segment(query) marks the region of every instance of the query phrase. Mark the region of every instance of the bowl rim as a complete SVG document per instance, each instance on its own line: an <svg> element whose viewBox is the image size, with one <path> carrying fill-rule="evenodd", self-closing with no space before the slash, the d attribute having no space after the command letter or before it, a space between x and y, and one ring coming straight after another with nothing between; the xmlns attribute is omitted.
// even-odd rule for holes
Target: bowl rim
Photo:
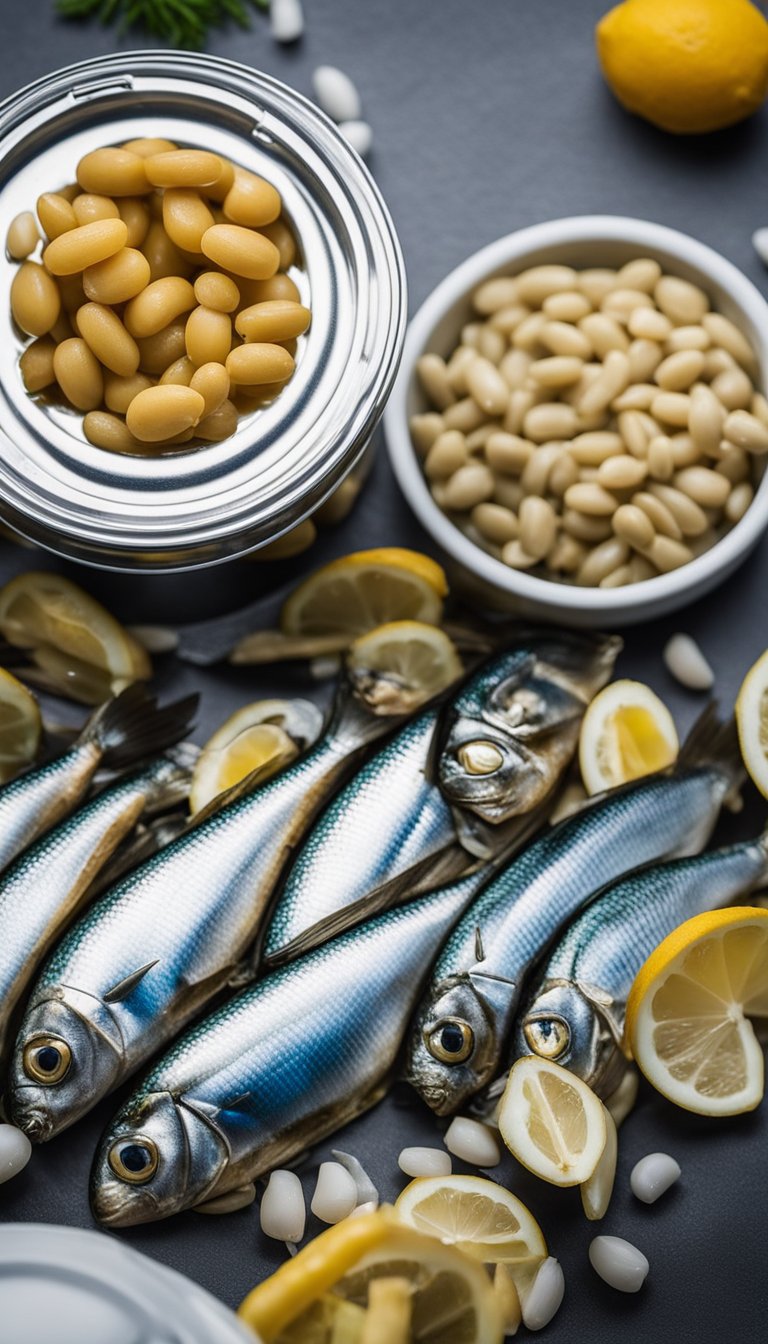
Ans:
<svg viewBox="0 0 768 1344"><path fill-rule="evenodd" d="M690 589L703 590L722 568L725 577L747 554L768 525L768 471L764 475L744 516L708 550L678 569L616 589L580 587L511 569L466 536L434 502L412 443L406 404L414 380L416 359L429 349L434 329L449 310L477 284L508 267L510 275L523 268L527 255L543 248L602 241L664 251L721 286L752 325L765 333L765 344L756 353L765 385L768 381L768 303L754 284L737 266L708 245L676 229L652 221L617 215L583 215L557 218L515 230L476 251L445 276L426 298L409 323L399 374L384 413L385 436L391 463L400 488L421 523L453 559L497 589L541 607L557 607L595 616L634 611L650 605L666 610Z"/></svg>

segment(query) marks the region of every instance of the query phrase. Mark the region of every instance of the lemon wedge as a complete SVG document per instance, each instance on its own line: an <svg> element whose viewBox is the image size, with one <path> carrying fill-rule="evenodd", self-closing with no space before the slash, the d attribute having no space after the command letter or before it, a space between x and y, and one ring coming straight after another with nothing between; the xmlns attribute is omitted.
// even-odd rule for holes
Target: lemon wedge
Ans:
<svg viewBox="0 0 768 1344"><path fill-rule="evenodd" d="M522 1294L548 1252L542 1231L527 1207L510 1191L488 1179L469 1175L417 1178L402 1191L394 1206L398 1217L417 1230L452 1245L486 1263L503 1263L510 1267L518 1292Z"/></svg>
<svg viewBox="0 0 768 1344"><path fill-rule="evenodd" d="M438 625L442 616L443 602L448 590L444 571L433 559L421 553L402 548L390 547L353 553L330 562L303 581L287 598L281 614L281 626L285 634L299 635L347 634L350 639L386 622L410 619Z"/></svg>
<svg viewBox="0 0 768 1344"><path fill-rule="evenodd" d="M36 700L29 690L5 669L0 668L0 784L10 780L16 773L35 759L39 748L42 727L40 711Z"/></svg>
<svg viewBox="0 0 768 1344"><path fill-rule="evenodd" d="M415 1344L501 1344L502 1330L499 1310L489 1276L483 1266L457 1249L402 1224L387 1207L366 1215L345 1220L320 1235L249 1294L239 1308L239 1315L266 1344L330 1344L337 1309L328 1296L361 1308L368 1305L370 1283L380 1279L404 1279L410 1284L412 1309L411 1341Z"/></svg>
<svg viewBox="0 0 768 1344"><path fill-rule="evenodd" d="M768 797L768 650L755 663L744 678L735 705L735 714L742 757L748 773L764 797Z"/></svg>
<svg viewBox="0 0 768 1344"><path fill-rule="evenodd" d="M762 1099L764 1088L764 1057L749 1017L768 1018L768 909L745 907L734 907L703 913L687 921L665 938L639 970L626 1005L626 1038L639 1068L658 1091L684 1109L708 1116L734 1115L754 1109Z"/></svg>
<svg viewBox="0 0 768 1344"><path fill-rule="evenodd" d="M152 671L150 660L145 650L104 607L71 581L55 573L29 572L13 579L0 590L0 632L12 645L30 650L35 663L47 674L48 681L64 694L84 703L97 704L134 681L149 679Z"/></svg>
<svg viewBox="0 0 768 1344"><path fill-rule="evenodd" d="M415 707L448 687L462 675L462 664L452 640L436 626L413 620L403 620L384 624L359 637L352 643L348 655L348 666L351 672L361 674L372 672L387 679L400 702L400 708Z"/></svg>
<svg viewBox="0 0 768 1344"><path fill-rule="evenodd" d="M306 745L316 737L322 722L321 713L309 702L268 699L249 704L239 709L223 723L205 744L195 765L189 799L190 813L197 813L219 795L232 787L257 769L264 771L259 779L267 779L297 757L300 750L297 739Z"/></svg>
<svg viewBox="0 0 768 1344"><path fill-rule="evenodd" d="M624 678L608 685L591 702L583 718L579 746L579 763L584 784L589 794L594 794L663 769L675 761L679 747L675 724L669 711L648 685Z"/></svg>
<svg viewBox="0 0 768 1344"><path fill-rule="evenodd" d="M518 1161L541 1178L559 1186L583 1185L592 1177L605 1150L607 1138L605 1109L599 1099L582 1080L559 1065L535 1056L524 1056L513 1065L498 1113L499 1129L504 1142Z"/></svg>

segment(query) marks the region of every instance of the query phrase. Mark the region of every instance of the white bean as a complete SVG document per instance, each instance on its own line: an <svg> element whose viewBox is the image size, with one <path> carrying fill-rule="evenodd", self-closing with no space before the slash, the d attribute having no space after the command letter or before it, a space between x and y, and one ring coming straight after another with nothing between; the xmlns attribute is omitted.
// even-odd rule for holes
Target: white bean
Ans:
<svg viewBox="0 0 768 1344"><path fill-rule="evenodd" d="M457 400L450 382L445 362L438 354L428 353L417 359L416 370L420 381L425 392L435 407L441 411L453 405Z"/></svg>
<svg viewBox="0 0 768 1344"><path fill-rule="evenodd" d="M656 367L654 374L655 382L666 391L686 391L702 375L705 361L701 351L690 349L683 349L669 355Z"/></svg>
<svg viewBox="0 0 768 1344"><path fill-rule="evenodd" d="M512 568L525 569L531 568L539 562L538 558L527 553L522 546L519 540L512 540L503 547L501 557L503 562Z"/></svg>
<svg viewBox="0 0 768 1344"><path fill-rule="evenodd" d="M563 403L553 402L546 402L532 407L525 416L523 423L523 430L526 436L535 442L542 443L551 440L560 440L572 437L576 432L579 426L578 416L575 409Z"/></svg>
<svg viewBox="0 0 768 1344"><path fill-rule="evenodd" d="M436 411L412 416L409 423L411 435L414 445L420 454L425 454L445 428L442 417Z"/></svg>
<svg viewBox="0 0 768 1344"><path fill-rule="evenodd" d="M669 671L682 685L694 690L709 690L715 682L714 673L696 642L687 634L677 633L668 640L663 652L663 659Z"/></svg>
<svg viewBox="0 0 768 1344"><path fill-rule="evenodd" d="M442 1149L415 1146L404 1148L400 1153L398 1159L398 1165L403 1172L411 1177L444 1176L451 1174L452 1168L452 1161L449 1153Z"/></svg>
<svg viewBox="0 0 768 1344"><path fill-rule="evenodd" d="M519 299L519 291L518 280L514 277L503 276L490 279L481 284L474 292L472 296L473 306L477 312L483 315L489 315L506 307L516 304Z"/></svg>
<svg viewBox="0 0 768 1344"><path fill-rule="evenodd" d="M270 9L270 30L272 38L277 42L283 44L288 44L298 40L304 31L304 19L301 0L271 0Z"/></svg>
<svg viewBox="0 0 768 1344"><path fill-rule="evenodd" d="M758 229L753 233L752 238L753 245L763 263L768 267L768 228L763 227Z"/></svg>
<svg viewBox="0 0 768 1344"><path fill-rule="evenodd" d="M644 1203L649 1204L653 1203L673 1185L681 1177L681 1168L675 1159L668 1154L659 1152L648 1154L637 1162L633 1168L630 1177L630 1184L633 1194Z"/></svg>
<svg viewBox="0 0 768 1344"><path fill-rule="evenodd" d="M686 494L696 503L705 509L710 508L718 509L723 507L729 494L728 484L721 475L706 467L692 464L677 472L674 478L674 486Z"/></svg>
<svg viewBox="0 0 768 1344"><path fill-rule="evenodd" d="M593 1239L589 1248L589 1259L596 1273L607 1283L619 1291L632 1293L639 1291L645 1281L650 1268L648 1260L638 1248L620 1237L602 1235Z"/></svg>
<svg viewBox="0 0 768 1344"><path fill-rule="evenodd" d="M690 325L700 323L709 310L709 302L705 293L698 287L689 282L678 277L663 275L655 286L654 295L658 308L677 325Z"/></svg>
<svg viewBox="0 0 768 1344"><path fill-rule="evenodd" d="M312 83L316 99L323 110L337 122L351 121L359 119L361 115L361 100L357 89L350 77L338 68L327 65L316 67L312 77Z"/></svg>
<svg viewBox="0 0 768 1344"><path fill-rule="evenodd" d="M768 451L768 428L755 416L744 410L737 410L729 413L724 423L724 434L728 441L753 453L762 454Z"/></svg>
<svg viewBox="0 0 768 1344"><path fill-rule="evenodd" d="M491 502L484 502L474 507L471 513L471 522L485 538L496 545L503 546L509 541L516 539L519 534L519 527L517 518L514 512L504 506Z"/></svg>
<svg viewBox="0 0 768 1344"><path fill-rule="evenodd" d="M501 416L506 409L509 400L510 390L504 378L491 360L478 354L466 368L466 380L468 392L483 411L490 416Z"/></svg>
<svg viewBox="0 0 768 1344"><path fill-rule="evenodd" d="M736 325L721 313L710 312L703 317L702 324L712 340L713 344L725 350L740 365L749 371L755 370L756 362L754 351L746 338Z"/></svg>
<svg viewBox="0 0 768 1344"><path fill-rule="evenodd" d="M6 1182L22 1171L29 1161L32 1150L32 1146L26 1134L16 1127L10 1124L0 1123L0 1183Z"/></svg>
<svg viewBox="0 0 768 1344"><path fill-rule="evenodd" d="M348 1171L339 1162L322 1162L320 1166L316 1184L310 1207L313 1214L325 1223L334 1224L339 1222L350 1214L358 1203L356 1183Z"/></svg>
<svg viewBox="0 0 768 1344"><path fill-rule="evenodd" d="M753 393L753 389L751 381L744 371L735 367L730 367L716 374L711 383L711 389L718 399L728 410L749 409Z"/></svg>
<svg viewBox="0 0 768 1344"><path fill-rule="evenodd" d="M260 1207L260 1217L261 1229L265 1235L276 1240L297 1243L304 1237L306 1214L304 1196L300 1179L294 1172L286 1170L276 1170L271 1173Z"/></svg>
<svg viewBox="0 0 768 1344"><path fill-rule="evenodd" d="M478 462L471 462L458 468L448 480L445 486L446 507L451 510L462 511L473 508L477 504L493 498L495 484L494 477L488 467Z"/></svg>
<svg viewBox="0 0 768 1344"><path fill-rule="evenodd" d="M690 398L688 427L696 445L703 454L715 455L722 437L726 413L724 406L712 389L705 384L697 384L691 389Z"/></svg>
<svg viewBox="0 0 768 1344"><path fill-rule="evenodd" d="M724 508L725 519L734 526L744 515L754 499L754 489L748 481L744 481L734 486Z"/></svg>
<svg viewBox="0 0 768 1344"><path fill-rule="evenodd" d="M518 474L524 470L534 451L533 444L519 436L502 431L496 430L487 439L485 445L485 455L488 466L497 471Z"/></svg>
<svg viewBox="0 0 768 1344"><path fill-rule="evenodd" d="M501 1161L501 1153L495 1133L488 1126L468 1117L457 1116L451 1122L444 1136L444 1143L449 1152L464 1162L485 1168L495 1167Z"/></svg>
<svg viewBox="0 0 768 1344"><path fill-rule="evenodd" d="M339 123L339 131L355 151L363 158L367 156L372 146L373 134L370 124L364 120L357 118L355 119L345 119Z"/></svg>
<svg viewBox="0 0 768 1344"><path fill-rule="evenodd" d="M543 1260L522 1302L522 1321L529 1330L538 1330L544 1328L553 1318L561 1306L565 1291L565 1282L562 1268L557 1260L551 1256Z"/></svg>
<svg viewBox="0 0 768 1344"><path fill-rule="evenodd" d="M557 293L564 289L571 289L576 285L578 278L577 272L568 266L552 264L537 266L526 270L517 276L519 297L524 302L539 306L549 295Z"/></svg>
<svg viewBox="0 0 768 1344"><path fill-rule="evenodd" d="M545 499L531 495L522 501L519 511L520 545L527 554L541 560L551 548L555 540L557 529L557 519L552 505Z"/></svg>
<svg viewBox="0 0 768 1344"><path fill-rule="evenodd" d="M603 358L612 350L627 351L630 344L626 334L617 321L609 315L601 313L593 313L580 320L578 324L580 330L588 339L596 355Z"/></svg>
<svg viewBox="0 0 768 1344"><path fill-rule="evenodd" d="M613 399L625 390L630 381L630 362L627 354L619 350L609 350L605 357L602 372L585 392L578 405L579 414L587 415L604 411Z"/></svg>
<svg viewBox="0 0 768 1344"><path fill-rule="evenodd" d="M467 463L467 448L465 436L458 430L448 430L439 435L429 450L424 463L425 475L431 480L446 479Z"/></svg>

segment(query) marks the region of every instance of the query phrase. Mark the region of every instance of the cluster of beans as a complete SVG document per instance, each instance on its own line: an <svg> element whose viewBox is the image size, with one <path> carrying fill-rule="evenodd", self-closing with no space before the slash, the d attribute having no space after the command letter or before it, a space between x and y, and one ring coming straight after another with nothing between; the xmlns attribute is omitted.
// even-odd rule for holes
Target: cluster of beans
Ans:
<svg viewBox="0 0 768 1344"><path fill-rule="evenodd" d="M482 283L471 296L477 319L463 327L460 343L447 361L432 352L421 357L416 369L433 411L413 416L410 429L435 501L472 539L510 566L589 586L620 587L678 568L704 551L743 516L753 498L753 457L768 453L768 401L753 385L757 369L754 351L740 330L722 314L711 310L707 295L697 286L663 272L655 260L640 257L617 270L545 265Z"/></svg>
<svg viewBox="0 0 768 1344"><path fill-rule="evenodd" d="M281 196L269 182L208 151L180 147L165 139L142 139L89 152L77 165L76 184L39 196L36 209L16 216L7 233L7 250L20 264L11 287L11 310L18 329L34 338L21 355L20 372L28 393L58 390L68 404L84 414L84 436L98 448L124 453L160 452L185 443L222 441L236 430L238 418L273 400L293 373L296 340L309 326L310 315L288 270L296 259L296 240L281 216ZM41 261L30 259L41 241L43 233Z"/></svg>

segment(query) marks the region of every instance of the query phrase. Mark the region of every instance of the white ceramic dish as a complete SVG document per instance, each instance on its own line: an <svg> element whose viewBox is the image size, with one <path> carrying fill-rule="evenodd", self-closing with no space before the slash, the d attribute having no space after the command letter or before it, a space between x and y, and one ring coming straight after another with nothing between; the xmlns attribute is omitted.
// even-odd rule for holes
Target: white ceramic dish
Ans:
<svg viewBox="0 0 768 1344"><path fill-rule="evenodd" d="M699 598L734 571L748 555L768 525L768 474L763 474L753 502L743 518L708 551L676 571L634 585L612 590L582 588L511 569L467 538L433 501L409 435L410 415L429 409L414 372L417 358L428 350L448 356L470 314L469 295L476 285L490 276L516 273L532 265L555 262L581 267L616 266L642 254L656 258L665 270L697 283L709 294L714 307L732 319L752 342L759 362L761 388L768 386L768 305L754 285L730 262L707 246L678 231L647 221L617 216L584 216L553 220L512 233L477 252L448 275L426 300L409 325L401 370L384 416L388 448L397 480L415 514L437 544L455 585L486 606L573 625L610 627L636 623L671 612Z"/></svg>

